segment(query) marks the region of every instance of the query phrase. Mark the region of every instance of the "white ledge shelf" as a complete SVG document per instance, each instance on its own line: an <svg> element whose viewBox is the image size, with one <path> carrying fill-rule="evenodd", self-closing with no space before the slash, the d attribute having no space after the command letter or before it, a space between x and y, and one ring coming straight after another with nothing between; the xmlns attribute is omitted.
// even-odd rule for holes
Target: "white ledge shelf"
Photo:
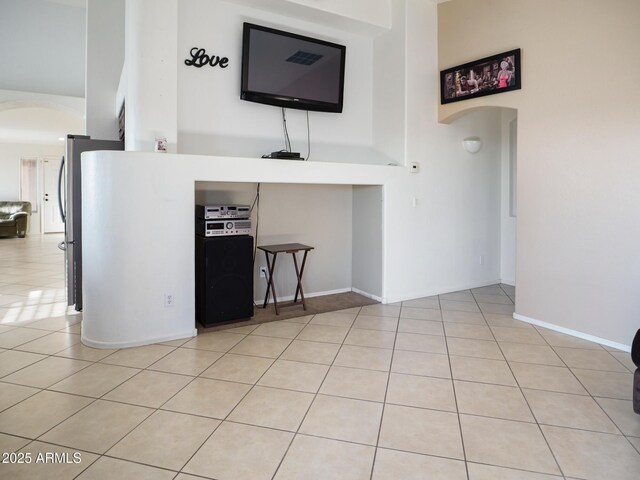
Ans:
<svg viewBox="0 0 640 480"><path fill-rule="evenodd" d="M377 185L383 189L383 203L364 207L378 214L383 227L388 208L384 201L386 191L397 197L408 174L405 168L388 166L302 161L127 152L98 151L82 153L83 245L83 318L82 341L87 345L100 348L117 348L143 345L196 335L195 325L194 213L196 182L258 182L286 184ZM384 297L385 249L376 260L380 265L382 284L379 296ZM164 295L168 293L174 294L175 304L167 309L164 305ZM386 234L381 226L379 235Z"/></svg>

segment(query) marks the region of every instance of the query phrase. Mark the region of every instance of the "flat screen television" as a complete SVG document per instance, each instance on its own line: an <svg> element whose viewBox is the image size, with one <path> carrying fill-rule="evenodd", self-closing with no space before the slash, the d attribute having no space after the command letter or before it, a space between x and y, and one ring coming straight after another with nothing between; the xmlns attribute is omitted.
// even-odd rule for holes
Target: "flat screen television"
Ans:
<svg viewBox="0 0 640 480"><path fill-rule="evenodd" d="M241 99L281 107L324 112L342 113L346 46L244 22L243 37Z"/></svg>

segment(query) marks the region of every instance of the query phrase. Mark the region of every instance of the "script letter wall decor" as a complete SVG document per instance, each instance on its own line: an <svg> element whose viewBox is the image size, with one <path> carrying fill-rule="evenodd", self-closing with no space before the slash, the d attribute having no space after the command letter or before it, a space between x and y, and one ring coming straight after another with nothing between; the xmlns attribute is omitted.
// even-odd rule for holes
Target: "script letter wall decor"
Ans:
<svg viewBox="0 0 640 480"><path fill-rule="evenodd" d="M214 67L218 66L223 69L228 67L229 58L225 57L221 57L213 54L209 56L204 48L194 47L190 51L190 58L184 60L185 65L189 66L193 66L197 68L201 68L207 65Z"/></svg>

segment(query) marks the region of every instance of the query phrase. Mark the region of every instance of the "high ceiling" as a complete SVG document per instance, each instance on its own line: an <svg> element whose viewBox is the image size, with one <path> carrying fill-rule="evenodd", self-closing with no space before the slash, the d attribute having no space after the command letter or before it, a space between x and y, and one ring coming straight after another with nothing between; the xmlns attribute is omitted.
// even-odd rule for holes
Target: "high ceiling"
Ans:
<svg viewBox="0 0 640 480"><path fill-rule="evenodd" d="M85 52L86 0L0 0L0 89L24 91L78 97L85 97Z"/></svg>
<svg viewBox="0 0 640 480"><path fill-rule="evenodd" d="M0 0L0 90L16 91L16 96L6 92L3 96L5 103L0 106L0 143L20 143L61 144L58 139L69 133L80 133L84 132L83 115L72 108L47 105L46 97L37 94L58 95L85 98L85 50L86 0ZM17 92L30 92L25 95Z"/></svg>

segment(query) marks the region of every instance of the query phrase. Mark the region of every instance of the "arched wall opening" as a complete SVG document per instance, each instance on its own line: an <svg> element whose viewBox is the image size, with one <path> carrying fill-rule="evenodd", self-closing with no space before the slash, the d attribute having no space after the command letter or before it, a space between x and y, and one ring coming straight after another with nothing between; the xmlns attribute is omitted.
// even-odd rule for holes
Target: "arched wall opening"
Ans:
<svg viewBox="0 0 640 480"><path fill-rule="evenodd" d="M640 63L627 61L636 57L637 21L640 14L640 2L625 1L605 2L574 0L558 1L494 0L456 0L438 4L438 62L441 70L515 48L522 50L522 89L438 106L439 120L445 122L460 109L467 106L500 105L518 109L518 291L515 318L627 350L638 328L640 305L637 289L640 269L628 266L637 258L640 218L639 170L635 145L640 127L640 91L626 88L596 88L592 82L573 82L567 87L560 84L551 72L565 72L569 61L572 72L592 71L595 64L600 71L616 71L615 85L634 85L640 73ZM496 12L500 12L500 28L496 28Z"/></svg>
<svg viewBox="0 0 640 480"><path fill-rule="evenodd" d="M477 260L479 264L492 262L488 267L497 272L501 283L515 286L516 278L517 160L517 110L513 108L490 106L478 106L457 111L443 122L458 127L456 130L469 131L468 124L476 125L478 131L483 133L458 139L460 143L460 147L471 160L476 160L484 164L477 174L485 176L485 182L478 178L478 183L483 190L482 195L485 199L484 228L478 229L477 234L486 236L485 243L492 245L494 254L486 256L480 254ZM473 148L478 146L477 141L472 144L464 140L480 140L480 151L473 152ZM463 124L467 124L467 128L462 128Z"/></svg>
<svg viewBox="0 0 640 480"><path fill-rule="evenodd" d="M58 139L72 133L81 135L84 131L84 121L83 114L68 106L37 102L6 102L0 103L0 143L43 144L56 145L60 143Z"/></svg>

